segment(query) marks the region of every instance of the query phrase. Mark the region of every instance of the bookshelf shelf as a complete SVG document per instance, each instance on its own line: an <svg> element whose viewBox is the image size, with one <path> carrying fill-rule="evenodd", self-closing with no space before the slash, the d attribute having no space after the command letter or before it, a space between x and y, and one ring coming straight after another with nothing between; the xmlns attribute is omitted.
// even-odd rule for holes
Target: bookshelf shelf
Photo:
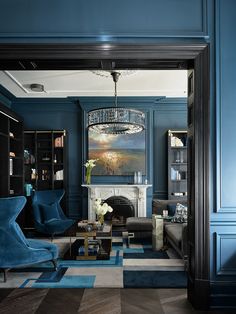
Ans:
<svg viewBox="0 0 236 314"><path fill-rule="evenodd" d="M0 104L0 145L1 149L0 160L0 197L5 197L23 195L23 186L24 182L23 177L24 177L23 168L23 123L21 118L8 108Z"/></svg>
<svg viewBox="0 0 236 314"><path fill-rule="evenodd" d="M187 200L187 131L183 130L169 130L168 133L168 192L168 199L172 199Z"/></svg>

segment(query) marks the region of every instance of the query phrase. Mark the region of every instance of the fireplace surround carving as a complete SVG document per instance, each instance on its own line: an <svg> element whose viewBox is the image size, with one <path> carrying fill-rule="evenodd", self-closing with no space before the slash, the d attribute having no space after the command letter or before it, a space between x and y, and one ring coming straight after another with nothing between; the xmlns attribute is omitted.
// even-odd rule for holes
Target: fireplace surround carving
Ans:
<svg viewBox="0 0 236 314"><path fill-rule="evenodd" d="M84 187L88 188L88 220L95 220L96 216L93 209L94 205L94 201L98 198L100 198L105 201L106 200L113 196L121 196L125 197L133 203L134 209L134 217L147 217L146 200L146 196L147 188L151 187L151 185L137 185L131 184L133 185L119 184L92 184L90 185L81 185Z"/></svg>

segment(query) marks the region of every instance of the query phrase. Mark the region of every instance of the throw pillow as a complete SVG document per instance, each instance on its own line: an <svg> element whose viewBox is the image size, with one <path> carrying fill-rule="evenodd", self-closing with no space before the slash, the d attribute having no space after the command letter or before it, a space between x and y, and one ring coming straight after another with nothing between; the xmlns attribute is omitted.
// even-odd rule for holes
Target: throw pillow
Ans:
<svg viewBox="0 0 236 314"><path fill-rule="evenodd" d="M174 216L176 211L176 204L168 204L167 207L169 217L170 216Z"/></svg>
<svg viewBox="0 0 236 314"><path fill-rule="evenodd" d="M44 222L53 219L60 219L59 213L57 207L57 203L54 203L50 205L48 204L40 204L40 209L42 213L42 215Z"/></svg>
<svg viewBox="0 0 236 314"><path fill-rule="evenodd" d="M187 222L187 206L183 205L184 204L177 203L176 207L176 211L174 216L172 220L173 222L177 222L182 223Z"/></svg>

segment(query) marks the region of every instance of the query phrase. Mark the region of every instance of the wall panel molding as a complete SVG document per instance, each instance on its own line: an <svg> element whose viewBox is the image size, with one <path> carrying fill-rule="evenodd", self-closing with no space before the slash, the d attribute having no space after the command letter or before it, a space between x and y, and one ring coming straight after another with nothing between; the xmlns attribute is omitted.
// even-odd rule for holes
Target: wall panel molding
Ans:
<svg viewBox="0 0 236 314"><path fill-rule="evenodd" d="M216 212L221 213L236 213L236 199L235 188L236 168L232 166L235 164L235 157L236 152L234 143L235 141L235 114L236 116L235 103L236 94L235 89L231 88L232 82L236 82L235 68L236 64L234 51L236 47L235 42L230 39L234 37L234 31L231 26L235 19L234 13L235 11L235 1L228 0L226 6L226 1L220 0L216 0L216 80L217 84L216 93L217 112L216 121L217 138L216 147L217 164L216 174L217 204Z"/></svg>
<svg viewBox="0 0 236 314"><path fill-rule="evenodd" d="M179 0L153 0L145 3L141 0L120 1L108 0L95 1L71 0L68 6L63 0L51 0L49 5L48 0L43 0L36 2L29 6L27 1L19 1L13 0L10 7L7 1L1 4L2 17L0 23L0 38L11 41L27 38L28 41L35 39L65 39L88 38L101 40L105 41L114 38L147 37L145 38L160 37L208 37L208 0L181 0L181 6Z"/></svg>
<svg viewBox="0 0 236 314"><path fill-rule="evenodd" d="M234 249L236 246L236 233L224 232L226 233L215 233L216 249L215 259L216 267L216 275L218 276L227 275L236 276L236 258L234 253Z"/></svg>

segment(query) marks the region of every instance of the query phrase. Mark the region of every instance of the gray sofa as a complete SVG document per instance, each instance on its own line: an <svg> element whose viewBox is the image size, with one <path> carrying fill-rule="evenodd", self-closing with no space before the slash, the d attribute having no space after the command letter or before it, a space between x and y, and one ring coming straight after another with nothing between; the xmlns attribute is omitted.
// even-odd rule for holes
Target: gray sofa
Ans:
<svg viewBox="0 0 236 314"><path fill-rule="evenodd" d="M164 230L165 238L182 258L186 260L187 254L187 223L186 223L165 222L164 225ZM153 214L155 214L162 215L163 211L168 209L168 205L176 205L178 202L184 205L188 204L187 203L183 201L175 200L164 200L154 199L153 202Z"/></svg>

